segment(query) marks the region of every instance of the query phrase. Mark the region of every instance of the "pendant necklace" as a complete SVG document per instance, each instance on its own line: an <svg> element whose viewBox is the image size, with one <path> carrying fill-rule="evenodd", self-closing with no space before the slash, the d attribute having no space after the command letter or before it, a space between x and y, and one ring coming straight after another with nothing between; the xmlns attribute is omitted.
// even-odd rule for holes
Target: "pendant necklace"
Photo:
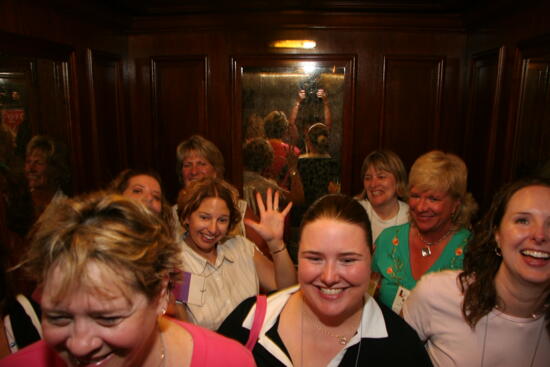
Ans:
<svg viewBox="0 0 550 367"><path fill-rule="evenodd" d="M313 326L324 334L328 336L336 338L339 344L345 347L350 340L353 336L349 337L342 335L337 335L332 333L327 329L321 326L319 322L310 317L307 318L313 322ZM301 338L300 342L301 346L300 361L300 367L303 367L303 347L304 313L304 303L303 298L300 306L301 310ZM361 312L359 330L359 339L358 348L355 361L355 367L358 367L359 355L361 350L362 334L362 327L363 309Z"/></svg>
<svg viewBox="0 0 550 367"><path fill-rule="evenodd" d="M435 241L430 242L424 239L417 227L417 232L418 238L426 245L421 248L421 253L422 257L426 257L431 256L432 252L431 250L431 246L439 244L441 242L449 235L453 232L453 229L449 229L449 231L445 233L442 237Z"/></svg>

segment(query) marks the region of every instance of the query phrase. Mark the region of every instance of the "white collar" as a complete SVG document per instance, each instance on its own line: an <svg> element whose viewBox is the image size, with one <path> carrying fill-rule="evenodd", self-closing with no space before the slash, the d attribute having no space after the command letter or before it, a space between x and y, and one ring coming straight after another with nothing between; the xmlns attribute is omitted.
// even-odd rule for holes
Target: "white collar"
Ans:
<svg viewBox="0 0 550 367"><path fill-rule="evenodd" d="M201 265L202 272L208 265L217 269L220 267L225 259L230 262L234 262L234 259L230 252L224 247L223 243L219 243L216 248L216 260L213 266L207 259L200 255L188 245L184 238L182 242L188 255L192 257L195 261ZM225 238L221 241L225 242Z"/></svg>
<svg viewBox="0 0 550 367"><path fill-rule="evenodd" d="M271 294L268 299L265 318L259 334L259 338L258 342L275 357L288 366L292 366L292 363L286 355L270 338L264 334L273 327L291 295L299 290L300 286L296 285ZM344 349L339 355L348 348L358 343L361 338L387 338L388 334L383 314L378 303L366 293L361 321L360 334L354 335ZM254 304L243 321L242 327L250 330L252 326L256 309L256 304Z"/></svg>

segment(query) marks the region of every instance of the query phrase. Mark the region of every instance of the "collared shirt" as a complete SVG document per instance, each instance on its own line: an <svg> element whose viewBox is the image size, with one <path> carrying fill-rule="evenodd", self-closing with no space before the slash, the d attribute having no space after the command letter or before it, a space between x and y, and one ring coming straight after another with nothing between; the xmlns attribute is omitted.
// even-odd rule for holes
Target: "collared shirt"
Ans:
<svg viewBox="0 0 550 367"><path fill-rule="evenodd" d="M357 332L345 346L330 362L326 367L334 367L339 365L347 350L360 342L361 339L368 338L372 338L376 339L389 337L382 312L378 304L370 296L366 295L362 314L361 323ZM270 329L276 324L283 309L291 295L299 290L299 285L297 285L275 293L268 297L266 313L263 325L260 331L258 342L270 353L286 366L293 366L292 362L287 355L267 334ZM247 329L251 329L256 309L256 304L250 310L243 322L242 327Z"/></svg>
<svg viewBox="0 0 550 367"><path fill-rule="evenodd" d="M259 289L259 282L253 258L255 246L252 242L241 236L235 236L218 245L215 264L211 264L187 245L185 241L181 241L182 245L183 256L182 270L191 273L191 279L201 285L201 291L202 295L199 300L187 301L186 306L191 322L215 331L228 314L245 299L258 293Z"/></svg>

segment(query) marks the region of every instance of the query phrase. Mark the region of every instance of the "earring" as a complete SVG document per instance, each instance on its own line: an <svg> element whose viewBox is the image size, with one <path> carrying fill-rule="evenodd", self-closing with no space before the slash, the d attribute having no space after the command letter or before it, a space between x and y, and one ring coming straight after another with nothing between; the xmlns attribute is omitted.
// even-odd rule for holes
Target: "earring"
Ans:
<svg viewBox="0 0 550 367"><path fill-rule="evenodd" d="M496 256L501 257L502 257L502 253L500 247L496 246L495 247L494 249Z"/></svg>

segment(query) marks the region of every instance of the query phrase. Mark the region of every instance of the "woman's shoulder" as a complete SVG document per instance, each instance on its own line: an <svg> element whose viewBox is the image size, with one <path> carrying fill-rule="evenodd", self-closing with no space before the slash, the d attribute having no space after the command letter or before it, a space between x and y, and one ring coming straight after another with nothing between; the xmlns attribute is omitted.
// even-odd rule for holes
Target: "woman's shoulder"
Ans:
<svg viewBox="0 0 550 367"><path fill-rule="evenodd" d="M22 349L16 353L10 355L0 360L0 367L19 367L23 366L44 367L64 367L65 363L60 358L60 357L42 340Z"/></svg>
<svg viewBox="0 0 550 367"><path fill-rule="evenodd" d="M420 279L417 284L415 288L415 292L434 294L440 294L445 291L449 291L454 289L458 289L459 276L462 271L460 270L444 270L440 271L434 272L424 274Z"/></svg>
<svg viewBox="0 0 550 367"><path fill-rule="evenodd" d="M380 244L386 243L396 244L392 242L394 238L398 237L402 238L406 238L409 232L410 228L410 224L411 223L407 222L402 224L386 228L382 231L378 237L377 241L377 248L378 246L378 242L382 243Z"/></svg>
<svg viewBox="0 0 550 367"><path fill-rule="evenodd" d="M416 331L402 318L382 303L378 303L383 316L388 336L387 338L381 338L370 340L371 351L375 350L376 352L370 355L371 363L398 364L406 362L408 366L432 366L429 357ZM392 354L396 352L397 350L399 354Z"/></svg>
<svg viewBox="0 0 550 367"><path fill-rule="evenodd" d="M193 342L193 354L191 366L254 366L254 361L252 356L246 348L235 340L228 338L215 332L193 324L182 322L178 320L172 320L187 331L191 335Z"/></svg>

